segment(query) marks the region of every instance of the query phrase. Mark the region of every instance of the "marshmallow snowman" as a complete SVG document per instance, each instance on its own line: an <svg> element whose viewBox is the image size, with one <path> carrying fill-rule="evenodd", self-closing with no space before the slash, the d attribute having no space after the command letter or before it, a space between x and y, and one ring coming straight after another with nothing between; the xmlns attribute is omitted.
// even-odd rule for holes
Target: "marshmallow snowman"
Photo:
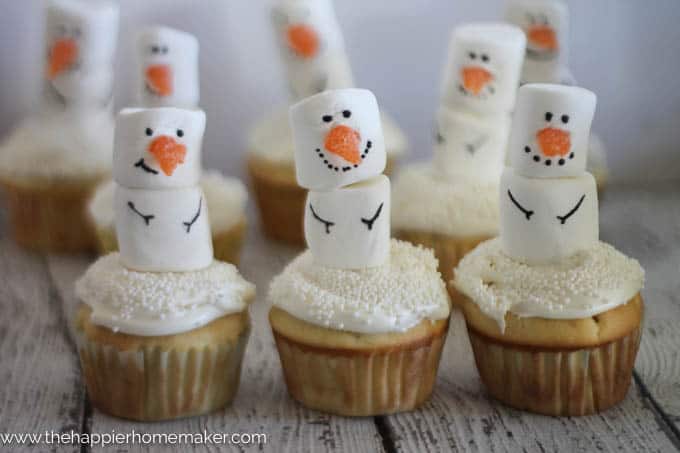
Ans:
<svg viewBox="0 0 680 453"><path fill-rule="evenodd" d="M115 212L115 226L122 264L133 270L163 272L196 270L209 266L213 259L212 243L205 196L199 186L201 145L205 122L205 113L199 110L186 110L166 107L150 109L124 109L118 115L114 144L114 163L113 176L116 184L114 208Z"/></svg>
<svg viewBox="0 0 680 453"><path fill-rule="evenodd" d="M199 71L198 67L199 45L198 40L191 34L166 27L150 27L141 31L137 39L139 66L139 80L137 84L138 90L137 96L142 106L153 107L171 106L186 108L195 108L199 101Z"/></svg>
<svg viewBox="0 0 680 453"><path fill-rule="evenodd" d="M515 101L516 91L519 85L522 61L525 50L526 39L523 32L515 26L499 23L473 23L458 27L453 31L445 73L443 90L445 107L454 110L465 110L482 114L508 112L512 110Z"/></svg>
<svg viewBox="0 0 680 453"><path fill-rule="evenodd" d="M346 88L353 86L353 79L348 59L344 47L344 42L331 0L281 0L272 8L272 19L278 44L287 73L291 91L294 98L299 100L329 89Z"/></svg>
<svg viewBox="0 0 680 453"><path fill-rule="evenodd" d="M599 233L597 189L594 178L585 169L589 132L597 98L593 93L582 88L543 84L527 84L520 88L512 128L510 147L510 167L506 168L501 178L500 195L501 241L504 252L516 259L530 265L557 263L583 250L590 248L598 241Z"/></svg>
<svg viewBox="0 0 680 453"><path fill-rule="evenodd" d="M46 57L44 71L46 101L66 106L106 106L112 97L113 77L113 62L117 38L119 10L115 3L104 0L89 1L81 0L50 0L47 5L45 42L46 48Z"/></svg>
<svg viewBox="0 0 680 453"><path fill-rule="evenodd" d="M527 38L526 57L523 69L522 81L526 83L538 82L563 83L568 76L568 38L569 16L567 6L560 0L513 0L508 6L506 13L507 21L523 29Z"/></svg>

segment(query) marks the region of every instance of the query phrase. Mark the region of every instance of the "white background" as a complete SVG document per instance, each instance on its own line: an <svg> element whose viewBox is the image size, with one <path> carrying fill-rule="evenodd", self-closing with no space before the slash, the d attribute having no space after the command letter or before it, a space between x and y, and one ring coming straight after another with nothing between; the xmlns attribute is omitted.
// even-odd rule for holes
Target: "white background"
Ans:
<svg viewBox="0 0 680 453"><path fill-rule="evenodd" d="M680 3L676 0L571 0L571 69L581 85L595 91L599 97L594 129L605 139L614 179L680 178ZM117 107L123 107L131 98L131 74L134 30L141 24L159 23L181 28L197 35L201 43L202 105L209 115L205 147L206 162L228 174L241 174L248 126L272 106L286 103L286 90L269 23L268 2L264 0L121 0L122 18L117 67ZM358 86L374 90L382 106L396 118L412 142L412 160L430 155L431 121L438 102L440 77L451 27L470 20L492 20L501 19L504 0L336 0L336 8L346 39ZM36 96L41 64L42 2L38 0L3 0L0 33L0 134L5 134L30 108Z"/></svg>

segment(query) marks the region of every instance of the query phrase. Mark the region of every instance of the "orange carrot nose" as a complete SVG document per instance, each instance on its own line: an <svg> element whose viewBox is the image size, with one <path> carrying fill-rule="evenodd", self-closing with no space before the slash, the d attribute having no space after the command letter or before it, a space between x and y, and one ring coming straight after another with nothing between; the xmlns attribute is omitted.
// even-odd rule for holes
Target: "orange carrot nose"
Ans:
<svg viewBox="0 0 680 453"><path fill-rule="evenodd" d="M348 162L355 165L361 163L360 150L359 150L361 139L360 134L349 126L339 125L332 128L325 138L324 147L329 152L339 156Z"/></svg>
<svg viewBox="0 0 680 453"><path fill-rule="evenodd" d="M148 150L155 158L158 162L162 171L168 176L172 175L178 165L184 163L186 152L186 146L180 143L177 143L173 137L165 135L156 137L149 145Z"/></svg>
<svg viewBox="0 0 680 453"><path fill-rule="evenodd" d="M310 58L317 54L319 47L319 38L317 32L310 26L302 24L287 27L287 34L288 44L295 53L304 58Z"/></svg>
<svg viewBox="0 0 680 453"><path fill-rule="evenodd" d="M570 133L566 131L556 128L548 127L538 131L536 138L543 155L549 157L564 156L568 154L571 148Z"/></svg>
<svg viewBox="0 0 680 453"><path fill-rule="evenodd" d="M462 69L462 73L463 87L468 91L476 95L478 95L487 84L493 80L493 75L487 70L478 66L469 66Z"/></svg>
<svg viewBox="0 0 680 453"><path fill-rule="evenodd" d="M154 93L160 96L168 96L172 94L173 90L172 70L170 66L159 64L157 65L151 65L146 68L145 75L145 80L148 88Z"/></svg>
<svg viewBox="0 0 680 453"><path fill-rule="evenodd" d="M60 74L76 63L78 56L78 47L77 42L73 39L59 39L50 48L48 60L47 75L48 80L52 80Z"/></svg>
<svg viewBox="0 0 680 453"><path fill-rule="evenodd" d="M527 34L528 41L534 46L544 50L555 51L558 49L558 41L554 29L546 25L537 25L529 27Z"/></svg>

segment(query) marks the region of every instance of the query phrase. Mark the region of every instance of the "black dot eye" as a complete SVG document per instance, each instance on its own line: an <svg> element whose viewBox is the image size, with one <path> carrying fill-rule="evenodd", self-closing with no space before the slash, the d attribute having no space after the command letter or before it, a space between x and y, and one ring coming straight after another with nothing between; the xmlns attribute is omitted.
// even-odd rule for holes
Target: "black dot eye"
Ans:
<svg viewBox="0 0 680 453"><path fill-rule="evenodd" d="M332 121L333 119L332 115L324 115L322 118L323 121L327 123Z"/></svg>
<svg viewBox="0 0 680 453"><path fill-rule="evenodd" d="M153 135L153 131L152 129L147 127L145 131L146 135L149 136Z"/></svg>
<svg viewBox="0 0 680 453"><path fill-rule="evenodd" d="M184 133L182 129L178 129L176 132L177 136L179 137L183 137L184 135Z"/></svg>
<svg viewBox="0 0 680 453"><path fill-rule="evenodd" d="M546 112L545 116L545 120L549 122L551 121L553 117L553 113L549 112Z"/></svg>
<svg viewBox="0 0 680 453"><path fill-rule="evenodd" d="M151 47L151 52L155 54L159 53L160 51L160 47L155 45Z"/></svg>
<svg viewBox="0 0 680 453"><path fill-rule="evenodd" d="M482 54L481 59L484 62L489 62L489 60L490 60L488 55L484 54Z"/></svg>
<svg viewBox="0 0 680 453"><path fill-rule="evenodd" d="M163 54L167 54L168 52L168 48L167 46L163 46L162 48L162 52Z"/></svg>
<svg viewBox="0 0 680 453"><path fill-rule="evenodd" d="M568 123L570 118L569 117L568 115L562 115L561 119L564 124L567 124Z"/></svg>
<svg viewBox="0 0 680 453"><path fill-rule="evenodd" d="M342 113L344 118L350 118L352 113L351 112L350 110L344 110Z"/></svg>
<svg viewBox="0 0 680 453"><path fill-rule="evenodd" d="M478 57L477 56L475 52L469 52L469 54L468 54L471 59L474 60Z"/></svg>

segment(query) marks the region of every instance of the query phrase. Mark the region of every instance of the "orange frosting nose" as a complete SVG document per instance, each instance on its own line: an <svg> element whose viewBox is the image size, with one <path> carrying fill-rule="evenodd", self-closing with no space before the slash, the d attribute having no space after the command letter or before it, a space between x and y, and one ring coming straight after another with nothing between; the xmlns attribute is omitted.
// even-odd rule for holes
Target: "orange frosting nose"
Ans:
<svg viewBox="0 0 680 453"><path fill-rule="evenodd" d="M177 143L173 137L164 135L156 138L150 143L148 149L149 153L153 155L159 164L160 168L167 176L171 176L174 172L178 165L184 163L186 152L186 146L180 143Z"/></svg>
<svg viewBox="0 0 680 453"><path fill-rule="evenodd" d="M564 156L568 154L571 148L570 133L566 131L556 128L548 127L541 130L537 133L537 141L541 150L542 154L548 157Z"/></svg>
<svg viewBox="0 0 680 453"><path fill-rule="evenodd" d="M146 84L152 92L160 96L168 96L172 94L173 90L172 70L170 66L166 65L162 65L151 65L146 68L145 75Z"/></svg>
<svg viewBox="0 0 680 453"><path fill-rule="evenodd" d="M311 27L307 25L301 24L288 27L287 32L288 45L295 53L304 58L310 58L316 55L319 48L319 38L317 32Z"/></svg>
<svg viewBox="0 0 680 453"><path fill-rule="evenodd" d="M534 46L545 50L554 51L558 49L558 40L555 32L551 27L544 25L537 25L529 28L527 34L528 41Z"/></svg>
<svg viewBox="0 0 680 453"><path fill-rule="evenodd" d="M360 146L361 138L359 133L350 127L342 125L339 125L332 128L325 138L324 146L327 151L340 157L352 164L358 164L361 162L360 151Z"/></svg>
<svg viewBox="0 0 680 453"><path fill-rule="evenodd" d="M462 68L462 75L463 85L466 90L476 95L478 95L487 84L493 80L493 75L487 70L481 67L475 66L470 66Z"/></svg>
<svg viewBox="0 0 680 453"><path fill-rule="evenodd" d="M77 62L78 54L78 47L77 42L73 39L59 39L52 46L49 53L47 71L47 77L50 81Z"/></svg>

